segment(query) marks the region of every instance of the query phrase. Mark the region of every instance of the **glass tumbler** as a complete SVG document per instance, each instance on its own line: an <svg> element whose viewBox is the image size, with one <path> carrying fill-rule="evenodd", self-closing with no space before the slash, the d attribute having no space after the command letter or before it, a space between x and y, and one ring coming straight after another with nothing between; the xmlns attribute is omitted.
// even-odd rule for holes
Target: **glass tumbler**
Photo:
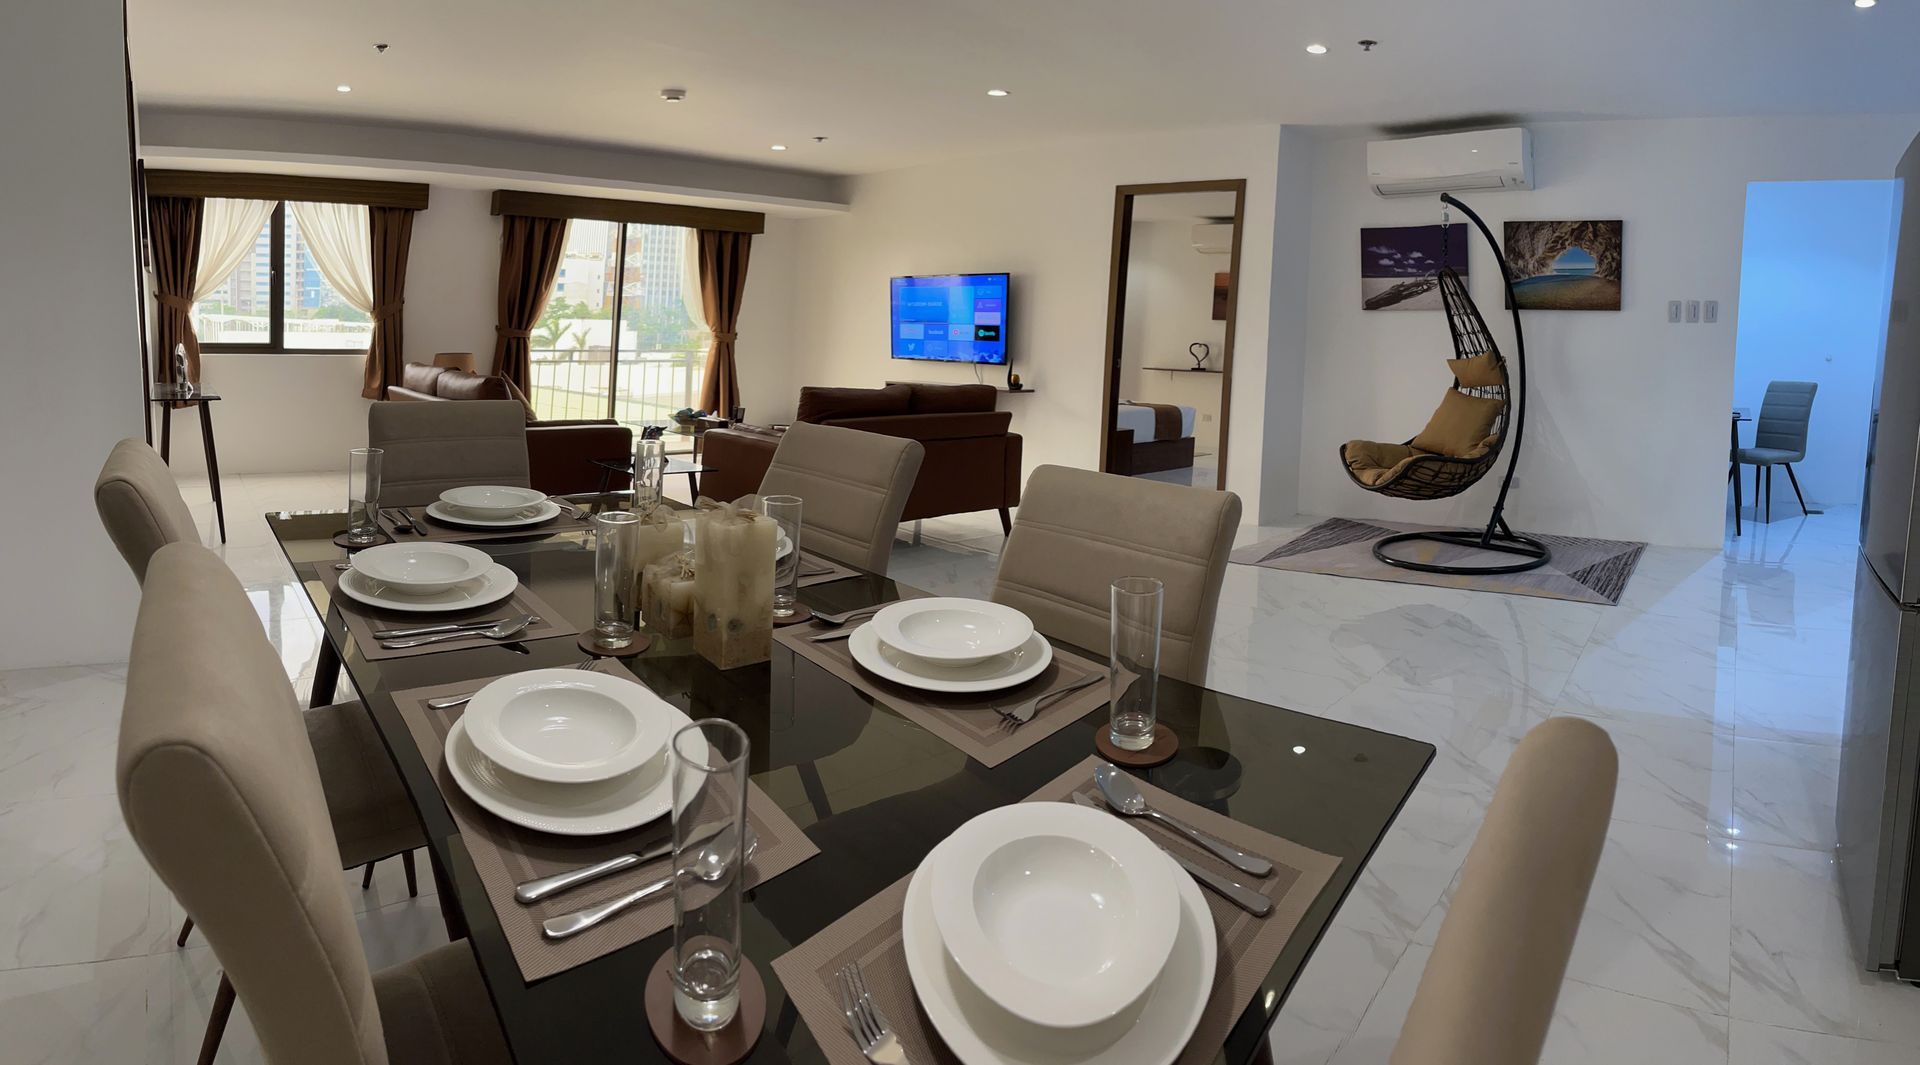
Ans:
<svg viewBox="0 0 1920 1065"><path fill-rule="evenodd" d="M772 615L779 619L793 617L797 601L797 583L801 564L802 498L790 495L770 495L761 498L761 512L773 520L792 545L792 549L784 556L776 556Z"/></svg>
<svg viewBox="0 0 1920 1065"><path fill-rule="evenodd" d="M633 479L634 509L644 513L649 512L657 506L661 500L665 469L667 461L663 441L657 438L643 438L635 441L633 459Z"/></svg>
<svg viewBox="0 0 1920 1065"><path fill-rule="evenodd" d="M356 448L349 451L347 541L352 544L363 545L375 543L381 536L378 520L383 450L378 448Z"/></svg>
<svg viewBox="0 0 1920 1065"><path fill-rule="evenodd" d="M593 520L596 533L595 576L595 644L608 649L625 648L632 643L638 604L634 597L637 530L640 525L639 515L629 511L612 511L596 515Z"/></svg>
<svg viewBox="0 0 1920 1065"><path fill-rule="evenodd" d="M716 1031L732 1021L737 1011L741 948L742 899L745 870L753 842L746 825L749 737L736 725L723 719L697 720L675 732L671 745L674 936L672 974L676 1012L688 1025L699 1031Z"/></svg>
<svg viewBox="0 0 1920 1065"><path fill-rule="evenodd" d="M1135 751L1147 749L1153 742L1157 716L1156 708L1164 589L1161 581L1148 577L1123 577L1113 582L1110 591L1110 743L1122 750Z"/></svg>

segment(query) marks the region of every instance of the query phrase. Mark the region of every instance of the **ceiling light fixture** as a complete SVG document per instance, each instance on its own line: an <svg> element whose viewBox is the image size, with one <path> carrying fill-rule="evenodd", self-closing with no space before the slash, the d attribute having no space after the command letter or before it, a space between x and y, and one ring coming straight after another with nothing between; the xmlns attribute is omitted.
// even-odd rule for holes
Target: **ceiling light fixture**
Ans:
<svg viewBox="0 0 1920 1065"><path fill-rule="evenodd" d="M336 92L344 94L353 91L350 85L343 83L336 85Z"/></svg>
<svg viewBox="0 0 1920 1065"><path fill-rule="evenodd" d="M1010 95L1009 90L994 88L986 91L986 94L991 97L1006 97Z"/></svg>
<svg viewBox="0 0 1920 1065"><path fill-rule="evenodd" d="M774 151L787 151L787 146L783 144L774 144L769 147Z"/></svg>
<svg viewBox="0 0 1920 1065"><path fill-rule="evenodd" d="M676 103L683 102L687 96L687 89L676 87L671 87L660 90L660 98L669 103Z"/></svg>
<svg viewBox="0 0 1920 1065"><path fill-rule="evenodd" d="M1305 46L1305 50L1310 54L1317 55L1322 55L1327 53L1328 49L1326 45L1318 43L1314 43Z"/></svg>
<svg viewBox="0 0 1920 1065"><path fill-rule="evenodd" d="M1854 0L1854 5L1856 8L1865 9L1875 6L1877 0Z"/></svg>

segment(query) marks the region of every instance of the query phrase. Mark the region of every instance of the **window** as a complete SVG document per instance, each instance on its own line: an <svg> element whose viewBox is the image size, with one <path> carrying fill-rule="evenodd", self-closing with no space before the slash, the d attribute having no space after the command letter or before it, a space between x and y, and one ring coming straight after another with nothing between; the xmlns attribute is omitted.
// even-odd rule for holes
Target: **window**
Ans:
<svg viewBox="0 0 1920 1065"><path fill-rule="evenodd" d="M610 418L631 426L669 423L674 412L697 405L709 335L704 323L695 321L682 290L693 231L675 226L576 219L570 222L561 264L546 305L530 336L531 398L541 419Z"/></svg>
<svg viewBox="0 0 1920 1065"><path fill-rule="evenodd" d="M192 322L203 351L273 353L365 353L372 335L372 316L347 304L319 269L295 219L284 202L277 205L256 238L252 250L215 288L192 305Z"/></svg>

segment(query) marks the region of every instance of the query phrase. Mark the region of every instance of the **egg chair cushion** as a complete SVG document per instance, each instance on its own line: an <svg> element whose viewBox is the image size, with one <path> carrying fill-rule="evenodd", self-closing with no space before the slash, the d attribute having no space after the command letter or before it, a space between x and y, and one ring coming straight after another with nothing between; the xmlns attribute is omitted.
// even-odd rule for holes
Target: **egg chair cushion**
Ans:
<svg viewBox="0 0 1920 1065"><path fill-rule="evenodd" d="M1483 446L1504 406L1504 399L1473 396L1451 388L1425 428L1409 442L1413 449L1460 458L1468 457Z"/></svg>
<svg viewBox="0 0 1920 1065"><path fill-rule="evenodd" d="M1367 486L1378 486L1398 476L1415 460L1431 453L1417 450L1405 444L1355 440L1347 443L1342 450L1342 455L1354 479Z"/></svg>
<svg viewBox="0 0 1920 1065"><path fill-rule="evenodd" d="M1448 365L1460 385L1466 388L1504 387L1507 383L1504 369L1492 353L1484 353L1476 356L1449 360Z"/></svg>

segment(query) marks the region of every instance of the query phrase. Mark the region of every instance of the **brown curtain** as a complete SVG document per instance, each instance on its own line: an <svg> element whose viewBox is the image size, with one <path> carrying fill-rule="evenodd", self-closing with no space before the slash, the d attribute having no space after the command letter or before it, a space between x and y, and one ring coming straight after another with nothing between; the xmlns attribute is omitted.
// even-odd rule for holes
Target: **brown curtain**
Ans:
<svg viewBox="0 0 1920 1065"><path fill-rule="evenodd" d="M192 327L190 312L200 246L203 201L196 197L153 196L148 198L148 207L153 276L153 294L158 305L156 321L158 380L174 387L200 381L200 347ZM187 381L174 381L173 356L176 345L184 345L187 365Z"/></svg>
<svg viewBox="0 0 1920 1065"><path fill-rule="evenodd" d="M498 315L493 374L504 377L523 392L531 391L529 337L532 328L542 312L560 267L564 249L567 224L565 219L503 215L501 254L498 288Z"/></svg>
<svg viewBox="0 0 1920 1065"><path fill-rule="evenodd" d="M363 398L385 399L387 388L400 383L403 361L403 306L408 257L415 210L403 208L374 206L369 208L371 255L371 279L374 326L363 375Z"/></svg>
<svg viewBox="0 0 1920 1065"><path fill-rule="evenodd" d="M701 230L699 234L699 272L707 325L712 334L700 402L701 409L725 418L740 401L735 354L736 331L749 262L751 234L742 232Z"/></svg>

